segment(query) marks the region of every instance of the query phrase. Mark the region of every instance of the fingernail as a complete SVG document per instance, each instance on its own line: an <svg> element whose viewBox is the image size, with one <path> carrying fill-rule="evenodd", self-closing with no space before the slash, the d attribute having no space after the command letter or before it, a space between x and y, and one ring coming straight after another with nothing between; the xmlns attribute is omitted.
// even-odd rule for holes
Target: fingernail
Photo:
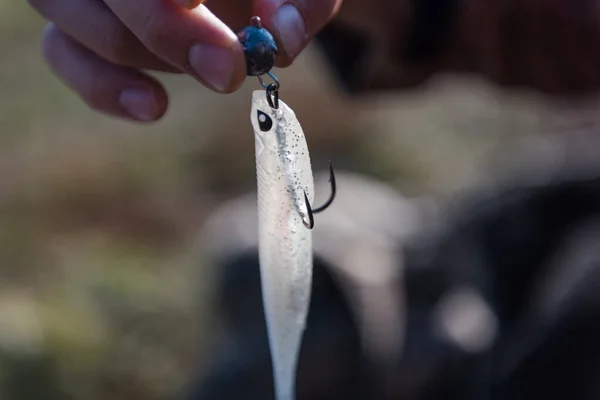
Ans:
<svg viewBox="0 0 600 400"><path fill-rule="evenodd" d="M279 40L286 53L291 57L296 57L302 49L305 42L307 33L305 24L303 19L297 8L290 4L286 4L279 8L275 14L272 21L273 26L279 34Z"/></svg>
<svg viewBox="0 0 600 400"><path fill-rule="evenodd" d="M119 102L121 106L129 115L138 120L145 121L152 121L156 119L160 112L159 106L156 102L154 94L151 90L139 89L127 89L122 92L119 99Z"/></svg>
<svg viewBox="0 0 600 400"><path fill-rule="evenodd" d="M190 48L189 55L189 63L199 77L214 89L220 92L226 91L230 86L232 82L234 68L233 51L227 48L208 44L195 44Z"/></svg>

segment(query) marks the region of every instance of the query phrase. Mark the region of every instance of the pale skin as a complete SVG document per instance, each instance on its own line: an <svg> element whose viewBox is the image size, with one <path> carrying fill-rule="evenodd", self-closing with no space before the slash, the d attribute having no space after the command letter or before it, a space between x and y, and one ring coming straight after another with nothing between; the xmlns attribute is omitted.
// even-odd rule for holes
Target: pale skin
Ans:
<svg viewBox="0 0 600 400"><path fill-rule="evenodd" d="M238 29L248 24L251 16L258 15L264 26L277 38L280 48L276 66L283 67L289 66L314 35L332 19L338 11L342 0L213 0L201 4L203 0L29 0L30 4L49 21L42 42L42 52L52 71L93 109L114 116L144 122L158 121L168 109L168 96L162 84L143 70L188 74L209 89L219 93L232 93L240 87L246 78L245 59L240 45L232 29Z"/></svg>

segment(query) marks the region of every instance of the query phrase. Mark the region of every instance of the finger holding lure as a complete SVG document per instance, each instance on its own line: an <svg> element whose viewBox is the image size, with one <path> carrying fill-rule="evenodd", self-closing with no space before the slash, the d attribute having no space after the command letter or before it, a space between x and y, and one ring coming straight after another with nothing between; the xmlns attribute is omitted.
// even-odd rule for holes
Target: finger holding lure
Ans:
<svg viewBox="0 0 600 400"><path fill-rule="evenodd" d="M314 214L323 211L331 205L335 196L336 184L333 169L330 163L330 180L332 192L326 203L318 208L312 208L311 204L314 199L314 183L309 152L305 136L293 110L279 98L280 82L270 71L277 53L277 46L271 35L261 26L259 17L253 17L250 26L241 30L238 34L247 58L248 75L257 76L264 90L253 91L250 117L254 132L257 181L259 257L264 308L273 369L276 400L293 400L298 356L309 308L313 266L312 231L314 224ZM262 78L263 73L272 78L273 83L266 84Z"/></svg>

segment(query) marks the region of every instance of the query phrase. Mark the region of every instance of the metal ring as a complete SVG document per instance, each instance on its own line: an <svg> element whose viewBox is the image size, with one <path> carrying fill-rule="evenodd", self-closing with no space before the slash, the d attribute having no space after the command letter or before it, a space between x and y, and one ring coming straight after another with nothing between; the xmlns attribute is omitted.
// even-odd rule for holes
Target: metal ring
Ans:
<svg viewBox="0 0 600 400"><path fill-rule="evenodd" d="M267 101L270 107L274 109L278 109L279 107L279 93L277 85L274 83L272 83L266 87L266 93Z"/></svg>
<svg viewBox="0 0 600 400"><path fill-rule="evenodd" d="M268 87L274 84L276 85L276 87L277 91L280 87L280 83L276 76L269 71L269 72L265 73L273 80L274 83L267 85L263 80L261 75L258 75L257 77L260 83L264 89L268 89Z"/></svg>

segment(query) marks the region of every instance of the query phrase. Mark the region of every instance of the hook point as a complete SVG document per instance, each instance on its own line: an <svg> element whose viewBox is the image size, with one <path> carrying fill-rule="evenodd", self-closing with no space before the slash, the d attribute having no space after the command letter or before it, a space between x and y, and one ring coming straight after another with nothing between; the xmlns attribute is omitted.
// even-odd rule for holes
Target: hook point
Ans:
<svg viewBox="0 0 600 400"><path fill-rule="evenodd" d="M306 191L303 191L304 195L304 198L307 211L307 215L309 220L308 223L305 221L304 216L302 219L303 223L306 228L311 229L314 227L314 217Z"/></svg>

